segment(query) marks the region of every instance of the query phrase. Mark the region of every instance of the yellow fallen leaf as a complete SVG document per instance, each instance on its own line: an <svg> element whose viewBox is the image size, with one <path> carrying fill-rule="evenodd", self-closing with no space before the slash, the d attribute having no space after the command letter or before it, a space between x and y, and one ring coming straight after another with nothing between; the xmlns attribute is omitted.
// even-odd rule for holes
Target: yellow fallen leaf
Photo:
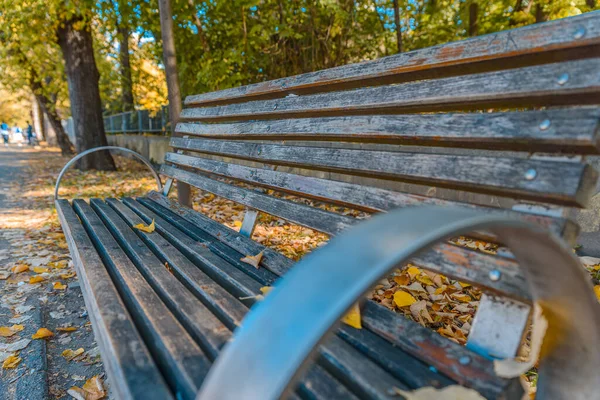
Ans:
<svg viewBox="0 0 600 400"><path fill-rule="evenodd" d="M354 328L358 329L362 329L361 317L359 304L355 303L350 310L344 317L342 320L342 322Z"/></svg>
<svg viewBox="0 0 600 400"><path fill-rule="evenodd" d="M239 260L245 263L249 264L253 266L257 269L259 269L260 265L259 265L261 260L263 256L264 250L254 256L247 256Z"/></svg>
<svg viewBox="0 0 600 400"><path fill-rule="evenodd" d="M54 282L53 285L53 289L58 290L65 290L67 286L63 284L60 282Z"/></svg>
<svg viewBox="0 0 600 400"><path fill-rule="evenodd" d="M265 295L268 294L273 288L274 287L268 286L264 286L266 287L261 287L260 290L264 296Z"/></svg>
<svg viewBox="0 0 600 400"><path fill-rule="evenodd" d="M417 301L411 294L401 290L399 290L395 292L393 296L394 302L398 307L402 307L409 306L413 304Z"/></svg>
<svg viewBox="0 0 600 400"><path fill-rule="evenodd" d="M68 244L65 242L59 242L58 244L57 242L57 247L59 247L61 249L68 249Z"/></svg>
<svg viewBox="0 0 600 400"><path fill-rule="evenodd" d="M234 223L233 223L235 227L240 228L241 228L243 223L241 222L243 221L235 220Z"/></svg>
<svg viewBox="0 0 600 400"><path fill-rule="evenodd" d="M0 336L4 337L8 337L12 336L17 332L13 330L12 331L11 327L7 327L3 326L1 327L0 328Z"/></svg>
<svg viewBox="0 0 600 400"><path fill-rule="evenodd" d="M462 288L466 288L471 286L471 284L460 282L458 282L459 284Z"/></svg>
<svg viewBox="0 0 600 400"><path fill-rule="evenodd" d="M105 393L102 381L98 376L95 376L86 381L86 382L82 388L86 393L86 400L97 400L105 397L106 393Z"/></svg>
<svg viewBox="0 0 600 400"><path fill-rule="evenodd" d="M28 266L24 264L19 264L21 265L17 265L12 268L12 272L17 273L19 273L24 272L29 270L29 266Z"/></svg>
<svg viewBox="0 0 600 400"><path fill-rule="evenodd" d="M72 332L77 330L77 328L72 326L67 326L69 327L58 327L56 330L60 332Z"/></svg>
<svg viewBox="0 0 600 400"><path fill-rule="evenodd" d="M413 278L421 273L421 272L418 268L413 266L408 268L407 273L410 275L411 279L415 279Z"/></svg>
<svg viewBox="0 0 600 400"><path fill-rule="evenodd" d="M39 274L49 272L49 269L44 267L35 267L33 268L34 272Z"/></svg>
<svg viewBox="0 0 600 400"><path fill-rule="evenodd" d="M24 330L24 325L16 324L15 324L10 328L15 332L19 332L23 330Z"/></svg>
<svg viewBox="0 0 600 400"><path fill-rule="evenodd" d="M429 276L422 274L421 275L417 275L416 278L418 281L424 284L429 286L433 286L434 284L434 283Z"/></svg>
<svg viewBox="0 0 600 400"><path fill-rule="evenodd" d="M396 388L392 389L406 400L437 400L441 399L448 400L485 400L485 398L476 391L472 389L457 385L452 385L439 389L432 387L426 387L420 388L414 391L406 391Z"/></svg>
<svg viewBox="0 0 600 400"><path fill-rule="evenodd" d="M54 335L51 331L46 328L40 328L36 333L32 335L32 339L43 339L51 337Z"/></svg>
<svg viewBox="0 0 600 400"><path fill-rule="evenodd" d="M600 285L595 285L594 288L594 293L595 293L598 300L600 301Z"/></svg>
<svg viewBox="0 0 600 400"><path fill-rule="evenodd" d="M75 276L75 273L74 272L70 272L72 273L62 274L59 276L63 279L67 279L71 278Z"/></svg>
<svg viewBox="0 0 600 400"><path fill-rule="evenodd" d="M472 301L472 299L469 295L463 294L455 293L451 295L452 297L461 302L467 303Z"/></svg>
<svg viewBox="0 0 600 400"><path fill-rule="evenodd" d="M3 369L12 369L16 367L22 360L21 358L13 354L13 355L8 356L4 361L2 365Z"/></svg>
<svg viewBox="0 0 600 400"><path fill-rule="evenodd" d="M84 353L85 350L82 348L80 348L74 351L70 349L68 349L64 350L61 354L63 357L69 361L70 361L76 357Z"/></svg>
<svg viewBox="0 0 600 400"><path fill-rule="evenodd" d="M147 226L142 223L135 225L134 224L134 228L142 231L147 233L151 233L154 232L155 228L155 224L154 219L153 219L150 225Z"/></svg>
<svg viewBox="0 0 600 400"><path fill-rule="evenodd" d="M410 276L407 274L399 274L401 275L397 275L393 278L395 282L399 285L404 286L409 284L410 282Z"/></svg>
<svg viewBox="0 0 600 400"><path fill-rule="evenodd" d="M38 283L46 280L46 278L40 275L35 275L37 276L34 276L29 279L29 283L32 284Z"/></svg>

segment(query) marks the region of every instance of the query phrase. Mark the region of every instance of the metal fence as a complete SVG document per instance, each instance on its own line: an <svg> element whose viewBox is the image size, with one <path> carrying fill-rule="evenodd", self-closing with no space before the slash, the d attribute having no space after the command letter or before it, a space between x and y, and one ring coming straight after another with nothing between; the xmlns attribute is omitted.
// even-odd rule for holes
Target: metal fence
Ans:
<svg viewBox="0 0 600 400"><path fill-rule="evenodd" d="M150 133L167 134L170 128L169 125L170 120L168 110L168 106L163 106L159 111L140 110L105 116L104 121L105 132L109 134L123 133L134 134ZM74 137L72 117L66 121L66 126L67 133L70 137Z"/></svg>

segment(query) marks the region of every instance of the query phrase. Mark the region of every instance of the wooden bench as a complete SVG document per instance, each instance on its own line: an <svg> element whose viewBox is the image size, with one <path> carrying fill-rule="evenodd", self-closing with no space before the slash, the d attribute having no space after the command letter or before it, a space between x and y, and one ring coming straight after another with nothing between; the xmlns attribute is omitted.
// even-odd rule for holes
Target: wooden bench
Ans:
<svg viewBox="0 0 600 400"><path fill-rule="evenodd" d="M164 187L141 198L56 200L56 206L78 274L112 390L118 398L204 398L398 398L394 391L461 384L491 399L518 399L523 391L518 380L496 377L492 359L515 357L526 332L532 303L541 304L558 339L541 361L537 395L546 399L596 398L599 382L600 313L588 278L568 247L577 238L577 226L571 219L573 210L583 207L596 188L596 173L583 158L600 150L600 15L593 13L313 73L188 97L161 173L168 178ZM371 300L361 302L362 330L336 322L382 278L406 262L481 287L484 291L466 346L461 346ZM298 263L250 239L259 213L265 213L337 237ZM248 207L239 233L167 197L175 179ZM501 244L497 255L471 250L446 240L464 233ZM361 219L276 195L280 193L379 215L356 226ZM239 260L264 251L259 269ZM148 234L132 226L154 222L157 230ZM274 289L257 305L262 287L275 285Z"/></svg>

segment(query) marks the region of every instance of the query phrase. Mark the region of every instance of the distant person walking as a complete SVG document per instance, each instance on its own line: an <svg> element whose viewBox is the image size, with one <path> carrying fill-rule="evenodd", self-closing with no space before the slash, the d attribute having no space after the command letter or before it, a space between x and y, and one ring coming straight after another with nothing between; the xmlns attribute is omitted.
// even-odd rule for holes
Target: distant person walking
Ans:
<svg viewBox="0 0 600 400"><path fill-rule="evenodd" d="M27 137L28 145L34 145L34 137L33 128L31 125L29 121L27 121L27 125L26 132Z"/></svg>
<svg viewBox="0 0 600 400"><path fill-rule="evenodd" d="M3 121L0 125L0 132L2 136L5 147L8 147L9 139L9 126L4 122Z"/></svg>

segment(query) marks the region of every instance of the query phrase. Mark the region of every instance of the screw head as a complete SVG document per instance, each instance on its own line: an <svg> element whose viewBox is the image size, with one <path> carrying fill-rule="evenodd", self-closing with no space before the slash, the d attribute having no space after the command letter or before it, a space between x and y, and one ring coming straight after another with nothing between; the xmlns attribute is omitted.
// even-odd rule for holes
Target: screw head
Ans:
<svg viewBox="0 0 600 400"><path fill-rule="evenodd" d="M495 269L489 272L489 278L490 280L495 282L500 280L501 276L501 272L498 270Z"/></svg>
<svg viewBox="0 0 600 400"><path fill-rule="evenodd" d="M461 365L467 365L471 362L471 358L468 356L463 356L458 359L460 360L458 360Z"/></svg>
<svg viewBox="0 0 600 400"><path fill-rule="evenodd" d="M535 179L537 175L537 171L534 169L530 169L526 171L524 176L526 180L531 180Z"/></svg>
<svg viewBox="0 0 600 400"><path fill-rule="evenodd" d="M276 110L278 106L277 105L276 103L274 106L273 104L273 110Z"/></svg>
<svg viewBox="0 0 600 400"><path fill-rule="evenodd" d="M266 127L266 131L269 132L270 132L271 128L271 126L269 125Z"/></svg>
<svg viewBox="0 0 600 400"><path fill-rule="evenodd" d="M551 125L551 121L548 119L546 119L542 121L539 126L539 129L543 131L547 130L550 126Z"/></svg>
<svg viewBox="0 0 600 400"><path fill-rule="evenodd" d="M586 31L584 27L578 27L574 33L574 38L576 39L580 39L585 35Z"/></svg>
<svg viewBox="0 0 600 400"><path fill-rule="evenodd" d="M568 82L569 78L569 74L568 73L564 73L560 75L557 80L557 83L562 86L563 85Z"/></svg>

